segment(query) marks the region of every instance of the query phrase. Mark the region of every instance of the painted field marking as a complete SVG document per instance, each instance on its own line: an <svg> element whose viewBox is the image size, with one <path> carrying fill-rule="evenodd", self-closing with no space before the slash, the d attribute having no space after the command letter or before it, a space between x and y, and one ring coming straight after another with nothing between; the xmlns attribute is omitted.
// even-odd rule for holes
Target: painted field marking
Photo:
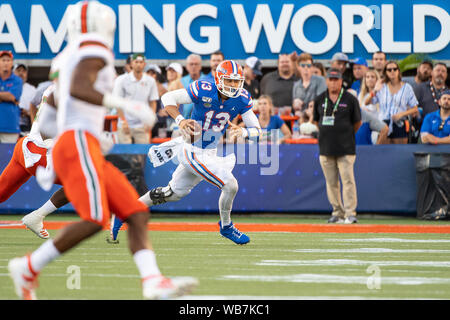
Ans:
<svg viewBox="0 0 450 320"><path fill-rule="evenodd" d="M318 260L263 260L260 262L256 263L256 265L263 266L342 266L346 265L361 266L367 265L390 266L406 266L429 267L435 267L450 268L450 261L385 261L375 260L369 261L363 260L341 259L320 259Z"/></svg>
<svg viewBox="0 0 450 320"><path fill-rule="evenodd" d="M366 285L367 280L367 276L348 276L321 274L293 274L291 275L269 275L228 275L217 278L220 280L256 281L263 282L281 282L304 283L329 283L352 284L362 284ZM389 284L402 285L412 285L435 284L450 284L450 278L428 277L397 277L383 276L382 279L383 285Z"/></svg>
<svg viewBox="0 0 450 320"><path fill-rule="evenodd" d="M259 223L236 223L236 226L243 232L292 232L296 233L300 232L305 233L395 233L435 233L450 234L450 225L396 225L366 224L340 225L320 224L281 224ZM181 231L204 232L217 232L219 227L217 223L205 222L150 222L148 225L148 230L155 231ZM51 230L60 229L75 221L45 221L44 228ZM0 221L0 227L5 228L26 228L23 225L17 226L18 221ZM126 224L122 227L126 230ZM108 225L105 229L109 229Z"/></svg>

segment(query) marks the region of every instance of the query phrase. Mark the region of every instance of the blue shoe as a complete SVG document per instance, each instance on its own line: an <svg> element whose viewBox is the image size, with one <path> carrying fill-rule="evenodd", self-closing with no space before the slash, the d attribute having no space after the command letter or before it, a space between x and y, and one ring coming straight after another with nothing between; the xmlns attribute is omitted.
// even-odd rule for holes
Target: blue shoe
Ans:
<svg viewBox="0 0 450 320"><path fill-rule="evenodd" d="M229 225L222 228L221 221L219 221L220 233L223 237L227 238L236 243L242 245L247 243L250 242L250 238L246 235L238 230L233 224L231 221L230 225Z"/></svg>

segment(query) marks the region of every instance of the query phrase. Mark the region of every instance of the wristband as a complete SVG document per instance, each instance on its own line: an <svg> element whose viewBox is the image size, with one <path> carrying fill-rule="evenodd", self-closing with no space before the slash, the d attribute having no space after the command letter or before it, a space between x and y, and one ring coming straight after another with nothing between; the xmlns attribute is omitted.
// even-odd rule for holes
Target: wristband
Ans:
<svg viewBox="0 0 450 320"><path fill-rule="evenodd" d="M175 118L176 125L177 123L178 127L179 125L182 120L186 120L185 119L181 114L179 115Z"/></svg>

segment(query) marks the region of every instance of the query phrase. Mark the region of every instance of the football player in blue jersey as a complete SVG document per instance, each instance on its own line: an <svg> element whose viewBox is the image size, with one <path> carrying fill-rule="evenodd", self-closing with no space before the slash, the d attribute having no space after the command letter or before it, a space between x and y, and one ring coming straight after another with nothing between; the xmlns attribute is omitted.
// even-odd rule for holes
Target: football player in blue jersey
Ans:
<svg viewBox="0 0 450 320"><path fill-rule="evenodd" d="M250 241L249 237L237 229L233 224L230 217L233 201L238 190L238 183L232 173L236 160L234 153L223 157L217 155L217 145L226 130L233 140L240 138L257 139L262 132L257 118L252 110L253 103L250 95L247 90L243 89L244 79L242 67L233 60L225 60L217 67L214 82L199 80L194 82L186 89L180 89L166 93L161 99L169 115L174 118L185 138L177 154L180 163L174 172L170 181L166 187L159 187L151 190L139 199L149 206L160 204L170 201L177 201L189 194L192 189L203 179L222 190L219 200L219 209L220 215L219 228L220 234L238 244L245 244ZM185 119L178 110L178 104L194 103L191 119ZM230 122L240 114L246 126L245 128L234 125Z"/></svg>

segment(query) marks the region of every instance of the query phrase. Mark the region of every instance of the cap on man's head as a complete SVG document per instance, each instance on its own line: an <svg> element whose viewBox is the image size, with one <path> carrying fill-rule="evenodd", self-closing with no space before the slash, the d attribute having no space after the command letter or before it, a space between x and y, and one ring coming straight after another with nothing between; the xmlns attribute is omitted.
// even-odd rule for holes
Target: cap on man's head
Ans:
<svg viewBox="0 0 450 320"><path fill-rule="evenodd" d="M440 97L444 96L445 95L450 95L450 89L447 89L443 92L442 93Z"/></svg>
<svg viewBox="0 0 450 320"><path fill-rule="evenodd" d="M140 60L145 61L145 57L143 53L134 53L131 57L131 58L133 61L136 60Z"/></svg>
<svg viewBox="0 0 450 320"><path fill-rule="evenodd" d="M182 68L181 64L175 62L170 64L166 67L166 70L171 69L172 69L176 72L182 75L183 73L183 66Z"/></svg>
<svg viewBox="0 0 450 320"><path fill-rule="evenodd" d="M342 79L342 74L338 69L334 68L330 68L327 73L327 76L325 77L329 78Z"/></svg>
<svg viewBox="0 0 450 320"><path fill-rule="evenodd" d="M253 56L250 56L252 57L248 57L245 61L245 64L252 69L253 73L255 73L255 75L261 76L262 74L262 70L261 72L262 67L262 63L261 62L257 57Z"/></svg>
<svg viewBox="0 0 450 320"><path fill-rule="evenodd" d="M354 59L352 63L354 64L352 65L362 65L368 67L368 65L366 59L365 59L361 57L358 57Z"/></svg>
<svg viewBox="0 0 450 320"><path fill-rule="evenodd" d="M349 60L347 55L343 53L339 52L335 53L332 57L332 61L343 61L348 62Z"/></svg>
<svg viewBox="0 0 450 320"><path fill-rule="evenodd" d="M155 64L149 64L144 68L144 72L147 72L151 70L159 74L163 73L162 72L159 66Z"/></svg>
<svg viewBox="0 0 450 320"><path fill-rule="evenodd" d="M19 64L14 65L13 71L14 69L14 71L20 68L22 68L26 70L28 70L28 68L25 64L21 63Z"/></svg>
<svg viewBox="0 0 450 320"><path fill-rule="evenodd" d="M13 59L13 55L11 51L7 50L2 50L4 51L0 51L0 57L4 57L2 56L7 55L12 59Z"/></svg>

